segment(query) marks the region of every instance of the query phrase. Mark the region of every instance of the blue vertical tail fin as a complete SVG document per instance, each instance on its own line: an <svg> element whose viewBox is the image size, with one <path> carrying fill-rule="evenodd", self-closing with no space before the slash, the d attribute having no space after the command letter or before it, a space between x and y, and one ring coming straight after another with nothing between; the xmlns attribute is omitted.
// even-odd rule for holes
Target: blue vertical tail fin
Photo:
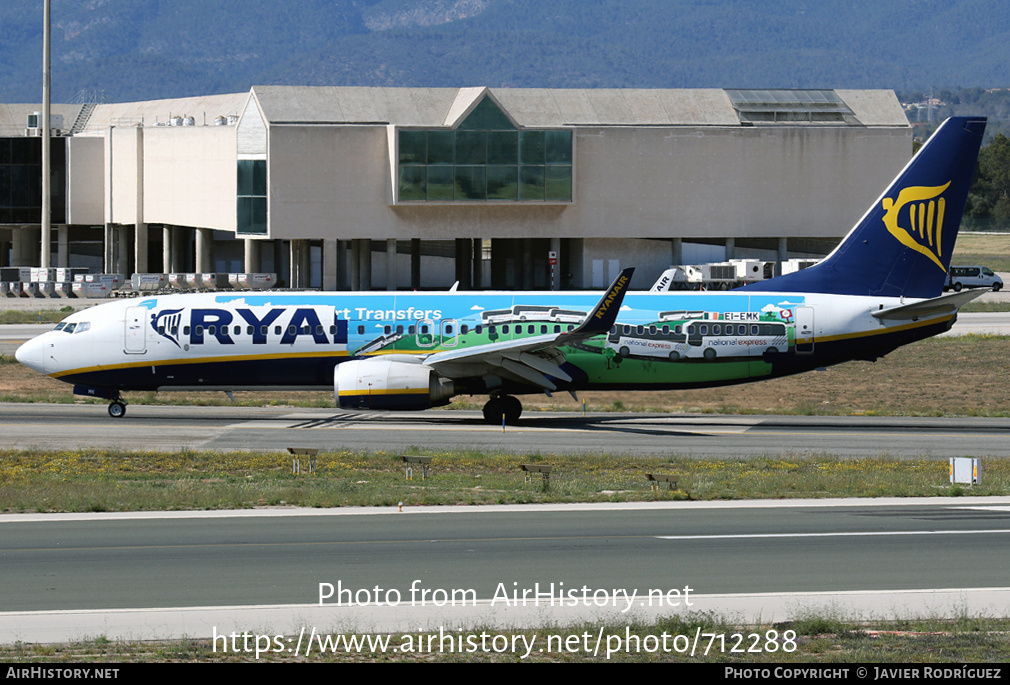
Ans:
<svg viewBox="0 0 1010 685"><path fill-rule="evenodd" d="M743 290L779 291L896 297L931 298L941 294L974 171L986 122L983 117L951 117L941 125L832 253L819 264L801 271L747 286Z"/></svg>

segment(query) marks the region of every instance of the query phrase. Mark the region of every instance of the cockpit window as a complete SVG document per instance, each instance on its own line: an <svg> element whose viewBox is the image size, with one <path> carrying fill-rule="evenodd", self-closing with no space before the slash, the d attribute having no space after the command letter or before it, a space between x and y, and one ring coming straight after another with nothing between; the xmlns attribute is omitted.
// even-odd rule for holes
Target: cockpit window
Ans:
<svg viewBox="0 0 1010 685"><path fill-rule="evenodd" d="M76 323L68 323L62 330L67 333L73 333L77 325Z"/></svg>
<svg viewBox="0 0 1010 685"><path fill-rule="evenodd" d="M82 333L90 329L90 322L79 322L76 328L75 333Z"/></svg>
<svg viewBox="0 0 1010 685"><path fill-rule="evenodd" d="M59 331L65 327L67 325L65 321L59 323L55 326L54 331Z"/></svg>

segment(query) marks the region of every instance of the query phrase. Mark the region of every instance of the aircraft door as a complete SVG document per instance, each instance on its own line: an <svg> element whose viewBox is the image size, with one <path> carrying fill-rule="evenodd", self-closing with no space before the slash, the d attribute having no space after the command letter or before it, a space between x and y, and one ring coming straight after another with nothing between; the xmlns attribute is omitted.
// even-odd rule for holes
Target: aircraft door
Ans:
<svg viewBox="0 0 1010 685"><path fill-rule="evenodd" d="M448 319L440 321L440 330L442 346L447 347L451 347L456 346L458 339L458 324L456 320L452 319Z"/></svg>
<svg viewBox="0 0 1010 685"><path fill-rule="evenodd" d="M148 313L147 307L129 307L126 311L124 338L124 351L127 353L138 354L142 354L146 352L146 328L145 324Z"/></svg>
<svg viewBox="0 0 1010 685"><path fill-rule="evenodd" d="M814 340L815 336L814 325L814 311L813 307L807 306L802 306L794 308L795 318L795 332L796 354L811 354L814 350Z"/></svg>

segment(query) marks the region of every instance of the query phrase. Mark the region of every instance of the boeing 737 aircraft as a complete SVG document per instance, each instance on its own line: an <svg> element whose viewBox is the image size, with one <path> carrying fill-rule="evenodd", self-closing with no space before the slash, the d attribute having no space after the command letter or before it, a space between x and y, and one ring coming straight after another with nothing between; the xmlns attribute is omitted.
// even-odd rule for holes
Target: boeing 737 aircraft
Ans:
<svg viewBox="0 0 1010 685"><path fill-rule="evenodd" d="M516 423L523 408L515 395L557 391L695 388L758 381L856 359L874 360L898 347L951 329L959 308L980 292L941 293L985 127L984 118L960 117L945 121L826 260L810 268L726 292L628 292L632 269L625 269L604 294L580 292L296 292L177 294L114 302L72 314L53 329L21 346L15 355L22 364L74 385L74 393L108 399L110 416L124 416L123 391L334 389L337 406L347 409L418 410L446 404L456 395L489 395L483 414L488 422Z"/></svg>

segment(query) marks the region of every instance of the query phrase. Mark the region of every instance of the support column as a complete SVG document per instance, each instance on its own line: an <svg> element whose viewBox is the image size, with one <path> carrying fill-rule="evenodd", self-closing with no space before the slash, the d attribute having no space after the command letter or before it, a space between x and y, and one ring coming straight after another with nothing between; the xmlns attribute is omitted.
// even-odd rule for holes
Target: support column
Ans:
<svg viewBox="0 0 1010 685"><path fill-rule="evenodd" d="M339 258L338 240L334 239L324 239L323 244L322 267L322 287L324 291L335 291L339 289L338 283L340 270L342 269Z"/></svg>
<svg viewBox="0 0 1010 685"><path fill-rule="evenodd" d="M395 291L397 288L397 239L386 239L386 273L385 278L387 291Z"/></svg>
<svg viewBox="0 0 1010 685"><path fill-rule="evenodd" d="M362 239L359 254L361 260L360 269L360 289L364 291L368 291L372 289L371 275L372 265L372 248L370 239Z"/></svg>
<svg viewBox="0 0 1010 685"><path fill-rule="evenodd" d="M261 242L250 238L244 238L244 257L243 268L246 273L259 273L261 270Z"/></svg>
<svg viewBox="0 0 1010 685"><path fill-rule="evenodd" d="M683 266L683 238L673 238L671 241L671 266Z"/></svg>
<svg viewBox="0 0 1010 685"><path fill-rule="evenodd" d="M172 227L165 224L162 228L162 270L165 274L172 272L173 236Z"/></svg>
<svg viewBox="0 0 1010 685"><path fill-rule="evenodd" d="M56 262L57 267L65 268L69 266L69 227L65 225L57 227L57 234L58 248Z"/></svg>
<svg viewBox="0 0 1010 685"><path fill-rule="evenodd" d="M483 242L481 238L474 238L472 241L472 256L471 265L472 269L471 288L474 290L479 290L484 288L483 279L483 255L482 244Z"/></svg>
<svg viewBox="0 0 1010 685"><path fill-rule="evenodd" d="M725 242L726 248L726 259L727 261L735 258L735 238L726 238Z"/></svg>
<svg viewBox="0 0 1010 685"><path fill-rule="evenodd" d="M782 274L782 263L788 260L788 238L780 237L778 240L778 252L777 256L778 262L773 273L777 276Z"/></svg>
<svg viewBox="0 0 1010 685"><path fill-rule="evenodd" d="M115 273L116 232L114 224L105 223L103 270L106 273Z"/></svg>
<svg viewBox="0 0 1010 685"><path fill-rule="evenodd" d="M410 243L411 249L410 263L411 281L411 289L418 290L421 286L421 243L420 239L411 239Z"/></svg>
<svg viewBox="0 0 1010 685"><path fill-rule="evenodd" d="M130 251L129 242L129 232L122 226L116 226L115 231L117 238L118 247L115 262L115 268L114 273L118 273L128 277L130 273L129 264Z"/></svg>
<svg viewBox="0 0 1010 685"><path fill-rule="evenodd" d="M198 273L209 273L214 271L213 248L213 233L212 229L204 228L196 228L196 250L195 271Z"/></svg>
<svg viewBox="0 0 1010 685"><path fill-rule="evenodd" d="M134 272L147 272L149 269L149 233L147 223L140 222L135 225L134 236Z"/></svg>
<svg viewBox="0 0 1010 685"><path fill-rule="evenodd" d="M459 282L459 289L463 290L467 290L471 289L470 279L471 265L470 261L472 249L467 239L454 239L454 248L455 280Z"/></svg>
<svg viewBox="0 0 1010 685"><path fill-rule="evenodd" d="M337 280L336 289L340 291L345 291L350 290L348 267L348 241L344 240L336 240L336 259L337 269L336 276Z"/></svg>
<svg viewBox="0 0 1010 685"><path fill-rule="evenodd" d="M291 239L289 242L289 258L290 270L289 287L296 289L304 287L302 281L303 281L302 266L300 256L300 251L302 240L298 239Z"/></svg>
<svg viewBox="0 0 1010 685"><path fill-rule="evenodd" d="M361 249L360 243L360 239L351 239L350 276L349 290L356 291L361 290L361 269L360 265L361 259L360 253Z"/></svg>

